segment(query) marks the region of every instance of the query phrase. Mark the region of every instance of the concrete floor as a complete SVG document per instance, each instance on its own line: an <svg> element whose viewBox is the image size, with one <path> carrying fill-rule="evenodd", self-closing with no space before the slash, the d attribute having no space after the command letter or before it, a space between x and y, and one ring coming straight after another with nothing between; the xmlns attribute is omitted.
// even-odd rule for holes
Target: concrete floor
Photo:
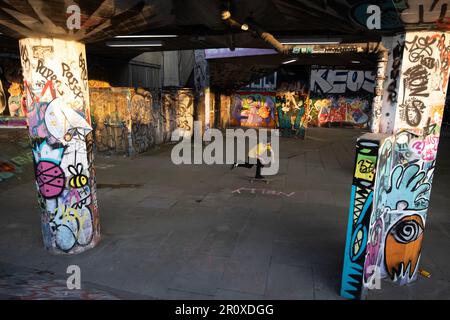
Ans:
<svg viewBox="0 0 450 320"><path fill-rule="evenodd" d="M231 171L228 165L173 165L170 159L171 146L167 145L131 160L118 156L96 156L97 180L99 184L143 184L134 188L99 188L98 197L103 239L95 249L76 256L52 256L43 249L35 188L31 164L25 165L21 173L0 183L0 281L0 298L20 298L24 284L43 279L62 283L54 297L63 297L66 266L75 264L81 267L83 289L93 294L87 298L228 299L340 299L339 293L356 137L362 134L362 130L313 128L307 130L307 140L281 139L281 163L278 178L269 184L252 184L245 178L255 172L241 167ZM398 287L383 281L381 290L372 291L367 299L450 299L450 221L448 191L450 184L450 131L445 131L442 136L423 248L421 267L433 274L430 279L420 277L413 285ZM0 153L5 159L25 149L10 141L19 141L12 131L1 130L0 135ZM43 290L37 285L37 298Z"/></svg>

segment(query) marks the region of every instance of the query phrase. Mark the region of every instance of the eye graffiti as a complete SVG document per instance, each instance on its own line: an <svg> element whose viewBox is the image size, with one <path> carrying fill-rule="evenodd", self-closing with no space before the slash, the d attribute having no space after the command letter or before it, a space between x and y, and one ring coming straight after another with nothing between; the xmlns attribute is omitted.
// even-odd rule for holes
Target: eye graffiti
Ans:
<svg viewBox="0 0 450 320"><path fill-rule="evenodd" d="M423 230L422 226L417 223L416 221L412 220L410 221L400 221L396 227L397 228L393 229L391 233L397 242L400 243L406 244L410 242L415 241L420 235L423 231Z"/></svg>
<svg viewBox="0 0 450 320"><path fill-rule="evenodd" d="M410 279L413 276L419 261L421 244L423 239L423 235L424 227L421 215L414 215L406 216L393 225L389 231L386 239L385 252L385 263L386 269L392 280L409 276Z"/></svg>
<svg viewBox="0 0 450 320"><path fill-rule="evenodd" d="M80 188L86 186L88 182L88 178L86 175L82 174L83 166L80 162L76 167L72 165L68 165L68 169L71 174L73 174L73 178L72 176L69 181L69 185L73 188Z"/></svg>

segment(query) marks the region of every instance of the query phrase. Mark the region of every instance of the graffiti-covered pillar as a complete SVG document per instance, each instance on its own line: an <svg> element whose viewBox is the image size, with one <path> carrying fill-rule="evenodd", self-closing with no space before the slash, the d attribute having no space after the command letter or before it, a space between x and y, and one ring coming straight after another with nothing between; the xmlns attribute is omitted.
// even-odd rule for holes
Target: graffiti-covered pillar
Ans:
<svg viewBox="0 0 450 320"><path fill-rule="evenodd" d="M195 50L194 55L194 83L195 87L194 98L194 120L202 121L203 125L203 132L207 133L210 128L210 115L211 109L210 92L209 73L208 62L206 59L205 50Z"/></svg>
<svg viewBox="0 0 450 320"><path fill-rule="evenodd" d="M345 265L341 294L347 297L358 298L369 289L379 288L380 279L387 279L401 285L416 281L429 205L432 184L449 75L450 45L450 33L434 31L421 32L410 32L382 39L389 50L388 68L385 81L379 130L387 135L379 144L377 156L377 164L370 169L376 174L373 187L372 206L366 239L361 244L364 248L364 258L357 261L358 278L346 277ZM347 236L347 248L352 245L354 239ZM352 232L352 225L349 220L348 235ZM348 296L348 287L353 292ZM362 289L360 278L362 274Z"/></svg>
<svg viewBox="0 0 450 320"><path fill-rule="evenodd" d="M81 43L56 39L26 38L19 41L26 99L27 118L34 160L38 199L41 211L42 230L44 247L53 253L78 253L95 246L100 237L100 230L97 205L95 172L93 164L93 140L90 115L88 81L85 46Z"/></svg>
<svg viewBox="0 0 450 320"><path fill-rule="evenodd" d="M431 31L424 32L409 32L404 35L394 38L390 71L390 79L387 89L388 98L382 106L386 116L384 127L392 135L382 156L383 166L377 168L378 179L375 183L374 207L371 218L371 233L369 237L370 259L366 259L365 269L374 265L378 268L381 278L388 278L399 284L406 284L416 280L429 204L448 81L450 52L450 33ZM372 271L365 280L365 285L369 285L375 276Z"/></svg>

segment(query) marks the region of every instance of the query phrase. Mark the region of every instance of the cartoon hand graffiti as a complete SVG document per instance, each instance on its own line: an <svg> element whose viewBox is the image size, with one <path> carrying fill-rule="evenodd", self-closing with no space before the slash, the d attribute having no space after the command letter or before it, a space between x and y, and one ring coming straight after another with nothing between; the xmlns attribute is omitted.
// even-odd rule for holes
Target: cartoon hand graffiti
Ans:
<svg viewBox="0 0 450 320"><path fill-rule="evenodd" d="M383 203L392 210L423 210L428 208L431 185L427 180L426 172L422 171L418 165L415 164L407 166L405 169L401 164L395 167L391 175L391 184L389 189L381 195L384 199Z"/></svg>

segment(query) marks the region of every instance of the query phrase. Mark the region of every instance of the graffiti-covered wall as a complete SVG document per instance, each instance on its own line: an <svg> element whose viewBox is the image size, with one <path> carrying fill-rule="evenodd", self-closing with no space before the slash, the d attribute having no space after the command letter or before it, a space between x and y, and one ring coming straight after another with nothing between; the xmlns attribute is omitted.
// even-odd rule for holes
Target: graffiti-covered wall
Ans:
<svg viewBox="0 0 450 320"><path fill-rule="evenodd" d="M286 137L294 137L304 139L305 137L308 119L310 99L309 98L309 76L310 72L309 68L302 66L295 66L297 67L281 68L278 72L278 79L276 95L276 108L277 126L280 130L281 136Z"/></svg>
<svg viewBox="0 0 450 320"><path fill-rule="evenodd" d="M327 123L346 123L361 126L368 123L370 114L374 90L375 73L371 71L347 70L317 69L312 69L310 80L310 107L308 117L308 124L315 126L321 126Z"/></svg>
<svg viewBox="0 0 450 320"><path fill-rule="evenodd" d="M26 126L25 114L23 78L22 77L22 70L20 64L20 60L17 58L0 58L0 127L21 126Z"/></svg>
<svg viewBox="0 0 450 320"><path fill-rule="evenodd" d="M91 108L94 122L96 147L99 152L107 151L128 154L130 155L145 152L155 145L170 141L171 135L175 129L182 130L183 135L192 135L193 129L193 95L189 89L173 89L161 91L154 90L150 91L141 89L104 87L91 88Z"/></svg>
<svg viewBox="0 0 450 320"><path fill-rule="evenodd" d="M171 135L175 129L179 129L181 134L189 138L193 133L193 128L194 98L191 89L172 89L172 90L163 90L163 101L162 108L154 114L154 118L158 120L160 124L159 126L164 138L164 142L171 140Z"/></svg>
<svg viewBox="0 0 450 320"><path fill-rule="evenodd" d="M230 125L235 126L252 127L271 128L275 128L277 123L276 118L276 108L275 104L276 96L275 92L240 92L233 96Z"/></svg>
<svg viewBox="0 0 450 320"><path fill-rule="evenodd" d="M297 91L277 91L276 98L276 106L277 126L280 130L282 136L287 137L295 136L294 137L304 138L305 136L307 124L307 119L309 100L308 94L303 94Z"/></svg>
<svg viewBox="0 0 450 320"><path fill-rule="evenodd" d="M100 152L111 151L119 153L127 153L129 148L128 141L128 131L130 115L129 102L133 91L128 88L102 88L90 86L90 95L92 120L93 124L96 149ZM90 84L95 85L95 83L90 82Z"/></svg>

